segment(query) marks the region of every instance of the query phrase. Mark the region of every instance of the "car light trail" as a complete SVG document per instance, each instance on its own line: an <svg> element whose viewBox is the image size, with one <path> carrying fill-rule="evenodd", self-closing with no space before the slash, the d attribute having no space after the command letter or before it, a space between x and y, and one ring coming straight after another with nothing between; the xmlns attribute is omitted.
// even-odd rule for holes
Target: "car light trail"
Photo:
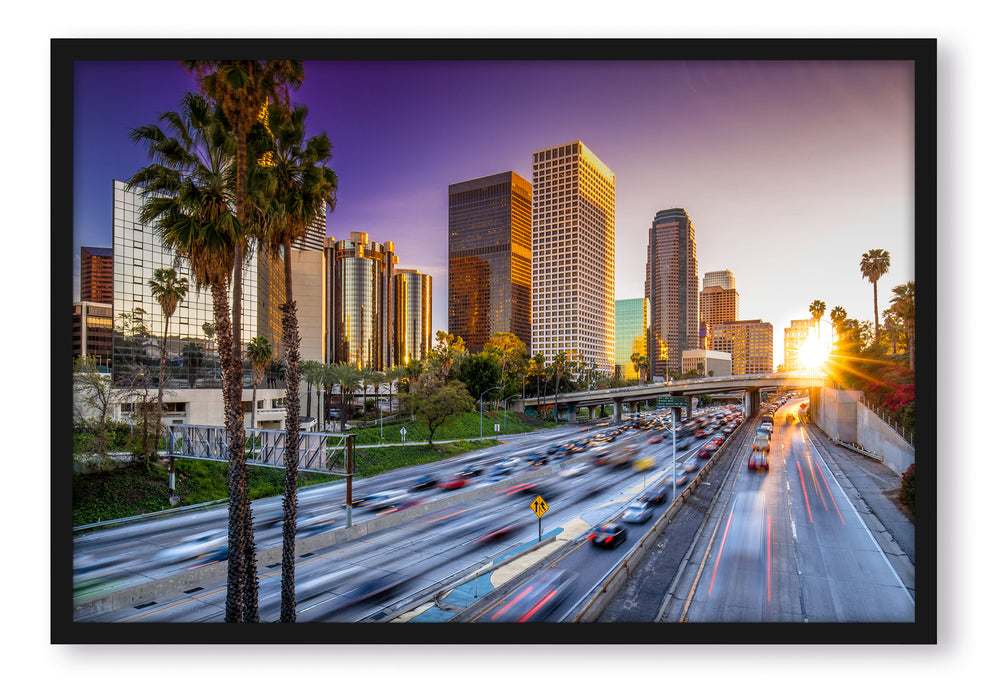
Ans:
<svg viewBox="0 0 990 700"><path fill-rule="evenodd" d="M800 462L796 459L795 459L798 469L805 501L810 522L813 523L813 518L810 511L810 504L808 500L805 484L803 476L803 470L801 469Z"/></svg>
<svg viewBox="0 0 990 700"><path fill-rule="evenodd" d="M771 602L771 517L769 513L767 515L767 592L767 601Z"/></svg>
<svg viewBox="0 0 990 700"><path fill-rule="evenodd" d="M822 475L822 480L826 487L829 493L831 499L835 508L836 512L839 516L842 523L844 526L844 519L841 514L838 508L833 495L829 486L826 478L819 463L815 460L814 465L817 466Z"/></svg>
<svg viewBox="0 0 990 700"><path fill-rule="evenodd" d="M514 605L521 598L533 590L533 586L531 585L522 591L505 606L500 611L493 615L491 619L494 621L495 620Z"/></svg>
<svg viewBox="0 0 990 700"><path fill-rule="evenodd" d="M732 521L733 513L730 513L723 536L723 539L717 557L709 589L709 595L711 595L713 584L717 573L720 560L730 526Z"/></svg>
<svg viewBox="0 0 990 700"><path fill-rule="evenodd" d="M525 622L537 612L544 605L557 594L557 590L553 590L546 594L527 614L520 618L519 622Z"/></svg>

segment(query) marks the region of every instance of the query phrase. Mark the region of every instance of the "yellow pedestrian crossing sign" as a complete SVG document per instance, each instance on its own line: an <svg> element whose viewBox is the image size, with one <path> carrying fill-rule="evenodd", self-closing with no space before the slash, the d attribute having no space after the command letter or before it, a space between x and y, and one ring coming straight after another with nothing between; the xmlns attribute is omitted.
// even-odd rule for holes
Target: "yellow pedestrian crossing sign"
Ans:
<svg viewBox="0 0 990 700"><path fill-rule="evenodd" d="M536 498L530 505L531 508L540 519L547 511L548 507L547 503L543 500L541 496L537 496Z"/></svg>

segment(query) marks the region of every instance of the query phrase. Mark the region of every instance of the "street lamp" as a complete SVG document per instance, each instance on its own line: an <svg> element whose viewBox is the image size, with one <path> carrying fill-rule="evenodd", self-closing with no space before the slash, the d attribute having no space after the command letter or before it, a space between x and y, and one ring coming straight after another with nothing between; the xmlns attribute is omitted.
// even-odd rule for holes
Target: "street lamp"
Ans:
<svg viewBox="0 0 990 700"><path fill-rule="evenodd" d="M508 400L515 398L520 395L516 394L504 399L504 410L503 425L507 423L507 406Z"/></svg>
<svg viewBox="0 0 990 700"><path fill-rule="evenodd" d="M479 401L479 437L483 437L483 398L485 394L494 389L501 388L496 386L491 387L482 392Z"/></svg>

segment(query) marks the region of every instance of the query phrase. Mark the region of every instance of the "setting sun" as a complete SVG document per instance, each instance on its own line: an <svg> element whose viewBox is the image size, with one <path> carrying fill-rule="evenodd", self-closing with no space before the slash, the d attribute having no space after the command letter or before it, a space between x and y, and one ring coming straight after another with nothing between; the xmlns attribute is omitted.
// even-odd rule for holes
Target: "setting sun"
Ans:
<svg viewBox="0 0 990 700"><path fill-rule="evenodd" d="M808 338L799 351L799 355L803 365L809 369L820 369L824 363L828 355L828 351L825 345L821 340L814 338Z"/></svg>

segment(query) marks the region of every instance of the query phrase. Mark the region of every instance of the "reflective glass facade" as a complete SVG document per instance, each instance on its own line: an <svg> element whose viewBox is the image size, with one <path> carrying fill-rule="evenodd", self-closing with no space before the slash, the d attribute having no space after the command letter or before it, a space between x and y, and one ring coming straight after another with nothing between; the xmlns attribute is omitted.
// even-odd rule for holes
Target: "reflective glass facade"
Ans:
<svg viewBox="0 0 990 700"><path fill-rule="evenodd" d="M155 269L174 267L180 278L185 277L189 283L189 290L169 321L168 354L176 360L168 374L175 378L181 375L181 351L184 344L196 341L208 356L215 356L216 342L205 334L203 323L214 324L212 297L209 289L198 290L187 264L162 247L152 224L145 226L138 222L143 199L139 192L126 189L126 183L113 180L113 250L114 380L121 380L121 374L152 367L156 378L165 317L148 284ZM257 256L244 260L241 330L242 344L248 343L258 332L258 289ZM247 372L245 382L251 378Z"/></svg>
<svg viewBox="0 0 990 700"><path fill-rule="evenodd" d="M654 376L682 372L681 361L683 351L699 348L699 285L697 252L693 224L684 209L675 208L658 211L649 232L646 266L645 296L650 300L652 312L651 326L653 337ZM667 359L657 349L660 342L667 344Z"/></svg>
<svg viewBox="0 0 990 700"><path fill-rule="evenodd" d="M599 373L613 373L615 364L615 174L581 141L576 141L533 152L533 251L532 352L551 358L561 350L580 356Z"/></svg>
<svg viewBox="0 0 990 700"><path fill-rule="evenodd" d="M395 342L394 364L405 365L412 360L426 360L426 356L431 347L432 307L432 279L430 275L413 270L396 270L393 279L393 330Z"/></svg>
<svg viewBox="0 0 990 700"><path fill-rule="evenodd" d="M769 373L774 371L773 358L773 328L771 323L758 320L744 320L713 325L713 350L732 354L732 375Z"/></svg>
<svg viewBox="0 0 990 700"><path fill-rule="evenodd" d="M93 247L85 246L81 248L80 289L80 300L105 304L112 304L113 298L113 271L112 248Z"/></svg>
<svg viewBox="0 0 990 700"><path fill-rule="evenodd" d="M649 301L644 298L615 300L615 346L617 374L619 379L635 379L639 377L639 373L630 358L634 352L647 356L647 348L648 328L650 313Z"/></svg>
<svg viewBox="0 0 990 700"><path fill-rule="evenodd" d="M511 171L450 185L448 189L448 332L461 337L470 352L479 352L495 333L512 332L530 348L532 252L532 197L530 182Z"/></svg>
<svg viewBox="0 0 990 700"><path fill-rule="evenodd" d="M327 250L330 298L328 302L328 322L332 344L328 351L330 363L348 363L360 369L367 367L377 371L383 371L394 364L390 319L392 315L392 279L395 265L398 261L392 241L381 244L369 241L366 233L352 232L349 241L332 241Z"/></svg>

